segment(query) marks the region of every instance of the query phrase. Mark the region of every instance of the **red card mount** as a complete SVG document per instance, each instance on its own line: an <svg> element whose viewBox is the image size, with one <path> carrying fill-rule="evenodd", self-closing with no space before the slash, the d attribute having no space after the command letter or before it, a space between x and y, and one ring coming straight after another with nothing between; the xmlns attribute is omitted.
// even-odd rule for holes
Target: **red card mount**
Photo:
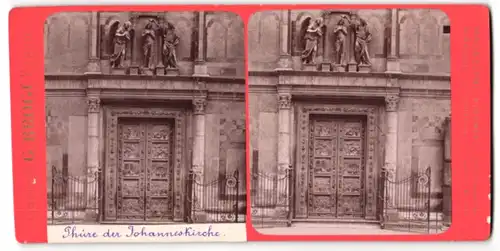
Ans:
<svg viewBox="0 0 500 251"><path fill-rule="evenodd" d="M65 225L172 225L245 223L247 241L391 241L487 240L491 232L491 76L490 13L486 5L273 5L97 6L31 7L13 9L10 14L10 43L14 195L16 238L21 243L51 243L50 229ZM84 16L67 15L59 18L56 13L79 13ZM63 180L60 191L56 182L58 176ZM84 51L73 51L71 43ZM54 20L55 32L48 20Z"/></svg>

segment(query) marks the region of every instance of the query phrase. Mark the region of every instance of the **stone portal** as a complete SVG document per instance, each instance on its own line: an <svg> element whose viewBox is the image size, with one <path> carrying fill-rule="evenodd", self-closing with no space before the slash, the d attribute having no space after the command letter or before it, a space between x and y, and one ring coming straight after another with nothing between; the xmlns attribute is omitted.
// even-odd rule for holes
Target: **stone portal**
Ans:
<svg viewBox="0 0 500 251"><path fill-rule="evenodd" d="M364 174L364 156L365 142L364 137L365 119L361 116L342 116L312 115L310 123L311 127L310 134L310 163L309 167L308 212L308 217L343 218L360 218L364 217L364 184L363 180Z"/></svg>

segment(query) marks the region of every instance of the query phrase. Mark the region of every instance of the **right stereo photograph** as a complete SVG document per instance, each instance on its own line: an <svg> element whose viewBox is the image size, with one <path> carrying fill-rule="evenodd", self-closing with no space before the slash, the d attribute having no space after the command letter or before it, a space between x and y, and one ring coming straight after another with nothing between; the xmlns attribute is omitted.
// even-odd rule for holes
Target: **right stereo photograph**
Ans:
<svg viewBox="0 0 500 251"><path fill-rule="evenodd" d="M452 222L450 131L451 114L450 67L450 23L446 13L436 9L317 9L313 10L281 10L257 12L251 16L248 26L249 108L249 132L251 207L251 222L258 233L272 235L328 235L439 234L447 230Z"/></svg>

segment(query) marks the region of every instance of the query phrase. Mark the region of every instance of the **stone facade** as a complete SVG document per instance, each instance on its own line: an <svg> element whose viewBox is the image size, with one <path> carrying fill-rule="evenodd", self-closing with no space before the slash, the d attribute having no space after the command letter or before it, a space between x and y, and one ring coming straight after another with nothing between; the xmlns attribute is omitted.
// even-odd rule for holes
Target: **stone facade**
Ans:
<svg viewBox="0 0 500 251"><path fill-rule="evenodd" d="M364 221L382 221L385 214L380 197L382 189L393 195L384 202L395 206L403 218L406 208L416 207L413 197L409 200L381 183L383 170L395 181L425 172L430 166L430 206L432 212L440 212L442 207L444 158L446 125L451 110L450 83L450 26L446 14L438 10L423 9L378 9L373 10L288 10L260 12L252 15L249 22L249 87L250 148L252 173L263 173L271 177L278 176L283 168L289 167L290 180L281 190L261 184L259 177L252 186L256 195L252 200L253 216L273 218L280 205L292 221L360 219ZM282 198L282 192L291 198L288 203L267 205L262 196ZM305 54L310 52L309 48L313 48L313 63L304 61ZM337 53L346 57L336 61ZM307 36L314 31L317 37ZM364 51L368 60L363 62Z"/></svg>
<svg viewBox="0 0 500 251"><path fill-rule="evenodd" d="M47 19L45 25L45 66L47 153L47 172L49 200L49 218L60 220L86 220L90 222L199 222L244 221L245 181L244 59L243 22L236 14L221 12L74 12L54 14ZM123 44L118 44L118 35L124 30L128 32ZM67 200L79 200L80 206L67 206ZM56 175L63 179L65 186L60 187ZM98 180L88 177L98 174Z"/></svg>

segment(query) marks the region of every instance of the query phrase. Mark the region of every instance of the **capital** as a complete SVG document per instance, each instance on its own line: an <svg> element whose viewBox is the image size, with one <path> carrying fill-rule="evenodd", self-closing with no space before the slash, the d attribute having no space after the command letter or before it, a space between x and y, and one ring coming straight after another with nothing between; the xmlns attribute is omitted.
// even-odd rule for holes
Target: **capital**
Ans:
<svg viewBox="0 0 500 251"><path fill-rule="evenodd" d="M399 96L386 96L385 99L386 107L386 111L393 112L397 111L397 107L399 102Z"/></svg>
<svg viewBox="0 0 500 251"><path fill-rule="evenodd" d="M289 94L279 94L278 97L278 109L290 109L291 107L291 95Z"/></svg>
<svg viewBox="0 0 500 251"><path fill-rule="evenodd" d="M100 99L98 98L92 97L87 99L88 111L90 113L95 113L99 112L100 106Z"/></svg>
<svg viewBox="0 0 500 251"><path fill-rule="evenodd" d="M206 99L202 98L196 98L198 99L194 99L192 103L193 103L194 113L195 115L204 114L207 103Z"/></svg>

